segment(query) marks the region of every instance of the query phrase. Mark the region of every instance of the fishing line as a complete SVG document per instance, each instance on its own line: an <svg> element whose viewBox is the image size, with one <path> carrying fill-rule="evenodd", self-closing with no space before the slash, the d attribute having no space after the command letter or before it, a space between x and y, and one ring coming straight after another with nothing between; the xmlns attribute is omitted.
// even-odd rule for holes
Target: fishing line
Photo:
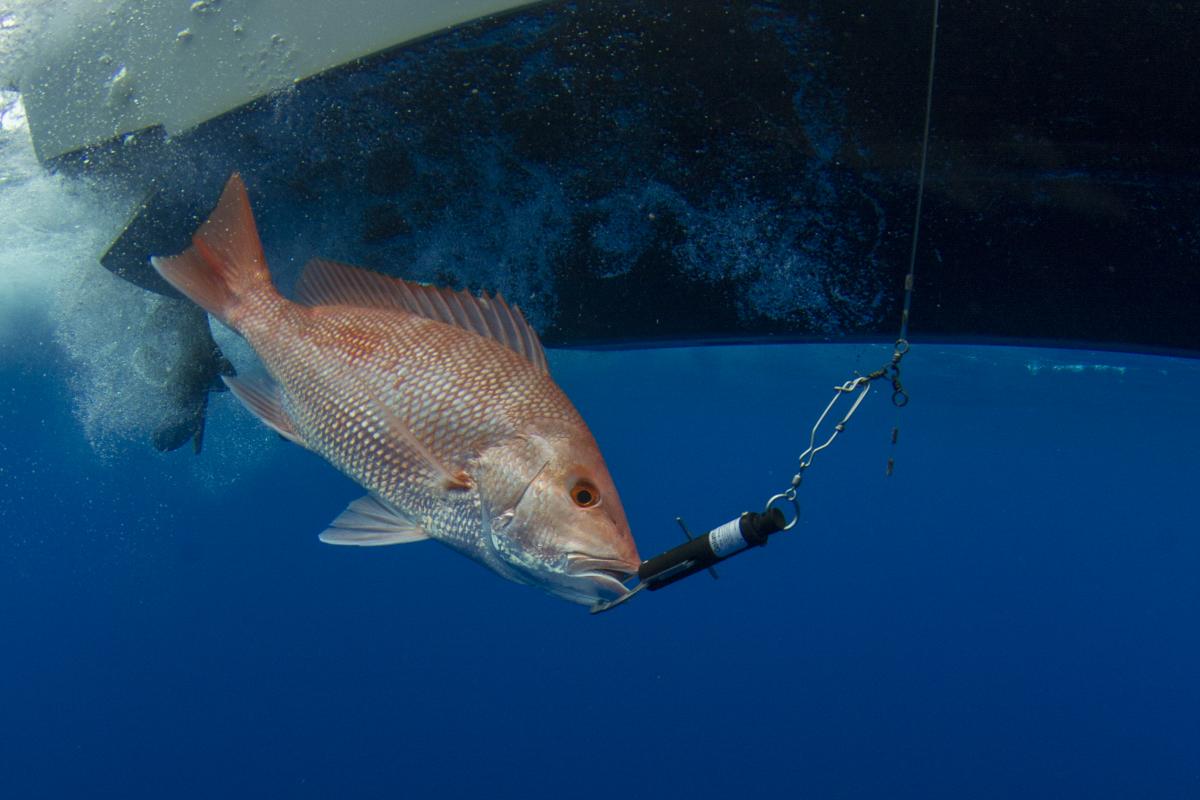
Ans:
<svg viewBox="0 0 1200 800"><path fill-rule="evenodd" d="M931 26L930 49L926 88L925 108L916 204L913 227L908 271L904 281L904 297L896 353L900 354L900 347L908 348L908 332L915 277L915 269L923 207L923 201L927 170L927 161L930 135L940 4L940 0L934 0ZM890 448L886 466L886 474L889 478L894 473L896 451L899 435L899 409L905 403L894 403L896 409L890 439ZM893 357L898 369L898 362L895 353Z"/></svg>
<svg viewBox="0 0 1200 800"><path fill-rule="evenodd" d="M940 0L934 0L932 22L930 54L928 68L924 122L918 180L917 198L912 237L908 272L904 284L904 299L898 340L907 341L910 312L923 203L930 133L936 53Z"/></svg>
<svg viewBox="0 0 1200 800"><path fill-rule="evenodd" d="M706 569L716 578L713 565L740 553L766 544L770 535L791 529L798 523L800 511L797 494L806 470L810 467L816 454L829 447L842 432L869 392L874 381L890 378L893 390L891 399L897 415L909 398L900 380L900 362L909 350L908 333L928 158L940 0L933 0L933 8L920 163L918 173L917 198L908 268L904 282L904 295L899 332L890 363L865 376L861 375L835 387L833 397L812 428L807 449L799 456L799 468L787 488L768 499L762 512L745 512L697 538L693 538L681 518L675 518L685 533L686 542L642 563L637 572L639 582L626 594L614 600L599 601L590 608L593 614L612 609L645 590L655 591ZM823 440L817 435L840 399L852 397L849 408ZM894 424L891 435L891 451L887 463L887 475L892 475L899 428ZM791 505L794 516L788 521L780 505Z"/></svg>

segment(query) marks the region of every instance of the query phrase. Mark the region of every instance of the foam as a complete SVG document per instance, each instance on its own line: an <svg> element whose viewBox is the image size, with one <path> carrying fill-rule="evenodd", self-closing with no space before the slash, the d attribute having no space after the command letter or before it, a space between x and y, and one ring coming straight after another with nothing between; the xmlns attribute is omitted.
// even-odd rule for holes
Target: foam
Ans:
<svg viewBox="0 0 1200 800"><path fill-rule="evenodd" d="M18 94L0 90L0 220L5 245L0 251L0 341L8 342L24 332L16 323L23 318L21 311L46 313L57 301L62 289L78 276L89 263L100 269L96 257L119 226L122 212L80 182L73 182L43 170L34 155L23 110Z"/></svg>
<svg viewBox="0 0 1200 800"><path fill-rule="evenodd" d="M52 28L55 12L65 17L74 18L74 11L85 4L64 2L52 4L39 0L7 0L0 8L0 88L16 87L27 62ZM65 20L61 26L69 25L69 20Z"/></svg>
<svg viewBox="0 0 1200 800"><path fill-rule="evenodd" d="M74 366L82 370L69 380L78 389L100 388L98 373L118 357L122 328L143 302L134 287L122 285L98 264L98 257L120 226L123 216L119 203L84 184L46 171L35 158L19 95L0 91L0 227L5 240L0 252L0 343L13 349L33 333L51 332ZM80 415L86 429L98 429L91 411ZM114 421L116 429L129 423Z"/></svg>
<svg viewBox="0 0 1200 800"><path fill-rule="evenodd" d="M0 226L5 244L0 250L0 348L17 359L56 359L38 346L44 341L53 341L66 366L65 383L72 393L74 412L88 444L105 460L118 462L133 458L160 458L149 445L154 430L180 412L171 395L172 385L165 370L185 353L186 345L171 322L177 303L142 290L110 274L97 259L121 229L135 202L103 184L56 175L43 168L35 158L19 95L0 90ZM223 453L222 459L194 459L187 447L177 456L190 460L187 467L201 485L218 486L230 483L249 462L260 460L272 437L221 397L211 410L234 418L211 427L206 437L211 449Z"/></svg>

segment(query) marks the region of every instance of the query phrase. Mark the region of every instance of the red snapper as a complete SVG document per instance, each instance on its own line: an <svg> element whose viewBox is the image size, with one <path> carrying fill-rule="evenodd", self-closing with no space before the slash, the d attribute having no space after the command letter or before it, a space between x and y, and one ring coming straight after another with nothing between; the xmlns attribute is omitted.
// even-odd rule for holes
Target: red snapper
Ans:
<svg viewBox="0 0 1200 800"><path fill-rule="evenodd" d="M441 541L505 577L584 605L625 595L623 581L636 572L640 561L618 494L592 434L568 398L551 379L540 340L518 310L502 300L402 281L355 267L318 259L307 264L296 287L297 303L283 297L273 286L242 179L232 175L215 210L194 235L192 246L179 256L151 259L163 278L246 339L263 363L268 376L224 378L237 398L268 427L322 456L366 489L319 537L330 544L369 546L408 543L430 538Z"/></svg>

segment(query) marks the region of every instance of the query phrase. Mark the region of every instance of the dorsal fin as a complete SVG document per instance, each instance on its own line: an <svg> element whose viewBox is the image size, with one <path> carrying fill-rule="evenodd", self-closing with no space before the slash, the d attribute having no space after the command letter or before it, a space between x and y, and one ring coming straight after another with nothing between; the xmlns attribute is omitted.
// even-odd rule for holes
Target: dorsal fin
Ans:
<svg viewBox="0 0 1200 800"><path fill-rule="evenodd" d="M549 372L544 352L537 335L518 308L509 306L501 295L476 297L466 291L457 291L405 281L354 266L323 259L313 259L307 263L296 285L296 299L309 305L341 305L400 310L459 327L503 344L526 358L542 372Z"/></svg>

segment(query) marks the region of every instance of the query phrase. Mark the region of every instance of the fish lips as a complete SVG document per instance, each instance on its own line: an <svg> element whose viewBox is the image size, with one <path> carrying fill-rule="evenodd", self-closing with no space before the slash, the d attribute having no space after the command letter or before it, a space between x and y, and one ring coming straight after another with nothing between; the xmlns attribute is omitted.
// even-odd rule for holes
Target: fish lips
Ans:
<svg viewBox="0 0 1200 800"><path fill-rule="evenodd" d="M607 600L614 600L626 595L630 591L625 582L636 575L639 565L613 558L598 557L583 553L568 553L564 573L573 578L586 580L590 583L589 587L596 592L596 599Z"/></svg>
<svg viewBox="0 0 1200 800"><path fill-rule="evenodd" d="M489 542L503 565L503 574L519 582L536 586L553 595L575 603L590 605L599 600L616 600L631 592L624 582L636 575L640 562L633 562L609 556L597 556L579 551L561 553L549 559L530 553L503 534L513 515L509 513L494 519Z"/></svg>

